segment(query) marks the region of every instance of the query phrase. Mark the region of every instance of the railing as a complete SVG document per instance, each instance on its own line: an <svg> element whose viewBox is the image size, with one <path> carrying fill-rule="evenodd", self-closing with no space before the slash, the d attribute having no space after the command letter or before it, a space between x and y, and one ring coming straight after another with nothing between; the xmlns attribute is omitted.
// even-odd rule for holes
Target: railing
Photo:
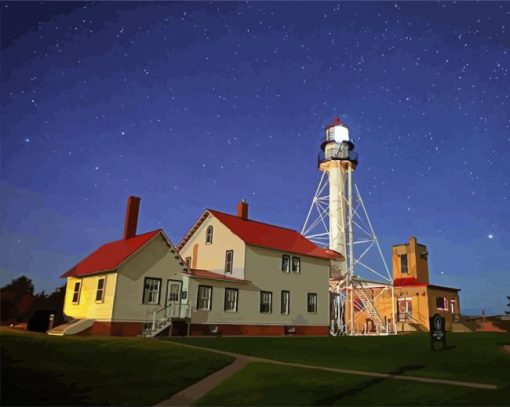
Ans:
<svg viewBox="0 0 510 407"><path fill-rule="evenodd" d="M318 165L325 161L330 160L347 160L356 163L358 162L358 153L354 151L350 150L346 150L342 148L338 147L338 148L329 149L325 151L320 151L318 155Z"/></svg>
<svg viewBox="0 0 510 407"><path fill-rule="evenodd" d="M178 319L184 319L190 317L190 304L173 303L164 307L153 312L151 329L154 331L169 323L171 320Z"/></svg>

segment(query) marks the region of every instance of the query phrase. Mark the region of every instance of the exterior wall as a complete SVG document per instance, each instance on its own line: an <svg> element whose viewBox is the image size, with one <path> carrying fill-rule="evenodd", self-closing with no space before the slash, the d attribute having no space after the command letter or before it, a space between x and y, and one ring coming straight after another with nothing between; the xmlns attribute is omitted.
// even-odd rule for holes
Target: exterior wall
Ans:
<svg viewBox="0 0 510 407"><path fill-rule="evenodd" d="M427 250L426 246L417 243L416 238L411 237L408 244L393 246L392 251L393 279L397 279L399 278L414 277L419 281L425 283L429 283L429 276L427 254ZM408 264L408 274L403 274L401 270L401 256L407 254Z"/></svg>
<svg viewBox="0 0 510 407"><path fill-rule="evenodd" d="M113 309L112 320L118 322L147 322L152 320L153 312L164 307L166 302L168 279L182 281L182 267L177 252L173 253L163 237L159 234L118 269L117 292ZM144 277L161 278L161 284L159 304L143 304Z"/></svg>
<svg viewBox="0 0 510 407"><path fill-rule="evenodd" d="M234 250L233 263L233 271L229 276L241 279L245 279L244 271L245 267L245 243L212 215L208 215L207 217L181 249L180 254L183 259L190 257L192 258L192 267L198 269L202 269L225 275L225 258L227 250ZM213 239L212 244L206 244L206 230L209 225L213 226Z"/></svg>
<svg viewBox="0 0 510 407"><path fill-rule="evenodd" d="M410 325L414 324L416 328L420 327L425 330L429 330L429 302L427 294L427 286L419 286L415 287L395 287L395 299L396 303L395 307L397 322L397 331L404 331L409 330ZM412 299L412 305L411 318L406 321L399 320L398 316L399 312L398 303L399 298L403 299L410 298Z"/></svg>
<svg viewBox="0 0 510 407"><path fill-rule="evenodd" d="M190 331L190 336L206 336L210 335L233 336L241 335L254 336L273 336L296 335L321 336L327 336L329 333L329 327L325 326L293 326L294 330L290 332L286 326L278 325L236 325L220 324L216 325L196 324L191 324ZM218 327L218 333L216 334L210 332L213 327Z"/></svg>
<svg viewBox="0 0 510 407"><path fill-rule="evenodd" d="M428 293L428 307L430 316L431 316L437 313L443 317L445 317L445 325L447 330L451 330L454 318L456 316L460 315L460 311L459 296L457 291L451 290L428 287L427 291ZM436 301L436 297L445 297L447 302L447 306L448 310L442 310L437 308ZM450 303L451 299L455 301L454 312L452 313L450 309Z"/></svg>
<svg viewBox="0 0 510 407"><path fill-rule="evenodd" d="M65 299L64 304L64 314L76 319L93 319L103 321L111 321L117 281L117 273L108 273L106 274L99 274L83 278L68 277L67 282ZM96 302L97 279L106 277L105 288L105 293L103 302ZM73 304L72 302L75 282L81 282L80 296L78 304Z"/></svg>
<svg viewBox="0 0 510 407"><path fill-rule="evenodd" d="M93 335L102 336L136 336L141 334L143 329L143 323L139 322L113 322L95 321L93 325L89 328L79 333L78 335L83 336Z"/></svg>
<svg viewBox="0 0 510 407"><path fill-rule="evenodd" d="M284 326L307 327L314 326L323 328L316 331L326 335L329 324L329 260L300 256L301 262L300 273L286 273L281 271L281 262L282 254L290 254L268 249L246 246L246 278L251 283L237 283L193 278L189 278L189 296L192 300L192 330L196 335L202 328L197 328L196 324L209 324L221 326L228 325L238 325L238 327L224 330L233 334L255 334L252 332L262 332L258 334L277 335L284 334ZM210 311L196 310L199 285L207 285L212 287L212 307ZM238 312L224 312L225 287L238 289ZM260 290L272 292L272 313L260 313ZM290 292L290 311L288 315L281 315L281 290L286 290ZM317 313L307 313L307 293L317 293ZM262 329L256 328L260 326L275 326L274 330Z"/></svg>

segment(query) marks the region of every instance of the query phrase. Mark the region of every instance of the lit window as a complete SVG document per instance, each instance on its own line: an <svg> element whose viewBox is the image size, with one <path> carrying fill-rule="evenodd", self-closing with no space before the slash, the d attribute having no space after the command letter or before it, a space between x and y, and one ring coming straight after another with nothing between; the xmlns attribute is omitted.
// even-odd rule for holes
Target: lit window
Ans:
<svg viewBox="0 0 510 407"><path fill-rule="evenodd" d="M286 315L288 315L290 310L290 292L285 290L282 290L281 293L281 314Z"/></svg>
<svg viewBox="0 0 510 407"><path fill-rule="evenodd" d="M79 303L80 295L81 282L75 282L74 287L72 301L73 304L77 304Z"/></svg>
<svg viewBox="0 0 510 407"><path fill-rule="evenodd" d="M212 244L213 240L213 226L208 226L206 232L206 244Z"/></svg>
<svg viewBox="0 0 510 407"><path fill-rule="evenodd" d="M237 312L238 302L238 289L230 288L225 288L224 310L230 312Z"/></svg>
<svg viewBox="0 0 510 407"><path fill-rule="evenodd" d="M293 256L292 259L292 272L299 273L300 271L300 258L298 257Z"/></svg>
<svg viewBox="0 0 510 407"><path fill-rule="evenodd" d="M144 281L143 304L159 304L160 300L161 279L145 277Z"/></svg>
<svg viewBox="0 0 510 407"><path fill-rule="evenodd" d="M316 313L317 311L317 294L315 293L308 293L307 298L307 311L310 313Z"/></svg>
<svg viewBox="0 0 510 407"><path fill-rule="evenodd" d="M283 255L282 258L281 271L286 272L290 272L290 256L286 255Z"/></svg>
<svg viewBox="0 0 510 407"><path fill-rule="evenodd" d="M211 286L207 286L199 285L198 289L197 308L199 310L211 310L212 300L211 302L212 296L212 288Z"/></svg>
<svg viewBox="0 0 510 407"><path fill-rule="evenodd" d="M104 302L105 288L105 284L106 278L104 277L102 277L98 279L97 283L96 298L96 302Z"/></svg>
<svg viewBox="0 0 510 407"><path fill-rule="evenodd" d="M400 256L401 270L401 274L408 274L408 261L407 254L404 254Z"/></svg>
<svg viewBox="0 0 510 407"><path fill-rule="evenodd" d="M233 265L233 254L234 254L233 250L228 250L226 251L225 262L225 272L226 274L230 274L232 273Z"/></svg>
<svg viewBox="0 0 510 407"><path fill-rule="evenodd" d="M271 313L272 311L272 292L261 291L260 296L260 312L263 313Z"/></svg>

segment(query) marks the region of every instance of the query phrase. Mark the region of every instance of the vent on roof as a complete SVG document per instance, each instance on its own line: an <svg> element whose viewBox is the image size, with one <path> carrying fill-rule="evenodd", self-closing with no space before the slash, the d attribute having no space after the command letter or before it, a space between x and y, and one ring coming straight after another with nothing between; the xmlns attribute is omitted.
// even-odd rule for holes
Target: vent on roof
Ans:
<svg viewBox="0 0 510 407"><path fill-rule="evenodd" d="M124 240L126 240L136 236L138 217L141 198L133 196L129 196L127 204L126 213L124 228Z"/></svg>

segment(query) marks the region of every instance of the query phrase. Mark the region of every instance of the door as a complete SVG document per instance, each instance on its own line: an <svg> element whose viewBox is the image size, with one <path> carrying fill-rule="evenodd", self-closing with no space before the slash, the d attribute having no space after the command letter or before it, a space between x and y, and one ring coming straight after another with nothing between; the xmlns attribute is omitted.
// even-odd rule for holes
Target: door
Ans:
<svg viewBox="0 0 510 407"><path fill-rule="evenodd" d="M412 298L399 298L398 301L398 320L401 321L406 321L411 320L412 316Z"/></svg>
<svg viewBox="0 0 510 407"><path fill-rule="evenodd" d="M174 280L168 280L167 285L167 291L166 308L165 317L180 317L181 301L181 293L182 281Z"/></svg>

